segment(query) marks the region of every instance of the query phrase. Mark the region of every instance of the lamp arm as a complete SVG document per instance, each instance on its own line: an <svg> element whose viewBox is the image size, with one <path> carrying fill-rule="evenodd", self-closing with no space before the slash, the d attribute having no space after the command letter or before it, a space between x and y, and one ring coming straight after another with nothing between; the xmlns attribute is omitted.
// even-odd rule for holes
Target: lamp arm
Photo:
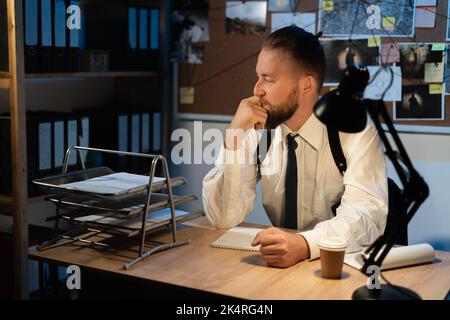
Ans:
<svg viewBox="0 0 450 320"><path fill-rule="evenodd" d="M386 150L386 154L392 163L403 185L402 196L402 204L407 211L406 216L397 219L395 224L389 232L382 235L373 242L373 244L366 249L364 259L365 261L361 271L366 274L368 266L375 265L381 267L382 263L386 256L393 246L400 231L406 228L408 224L420 206L428 196L429 192L427 185L415 169L402 143L387 111L384 101L380 100L363 100L367 110L373 121L379 136ZM393 149L381 125L380 116L386 125L394 141L398 152ZM401 160L406 169L404 170L399 160Z"/></svg>

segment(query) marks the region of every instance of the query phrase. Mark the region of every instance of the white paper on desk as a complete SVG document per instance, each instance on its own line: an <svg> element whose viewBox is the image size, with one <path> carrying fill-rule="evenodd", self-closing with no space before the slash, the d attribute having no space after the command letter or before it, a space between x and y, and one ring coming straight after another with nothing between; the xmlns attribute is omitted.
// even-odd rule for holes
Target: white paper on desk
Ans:
<svg viewBox="0 0 450 320"><path fill-rule="evenodd" d="M62 187L69 189L100 194L114 194L127 193L137 188L143 187L149 183L149 176L132 174L124 172L120 172L76 182L60 185ZM158 176L153 178L153 183L163 181L166 179Z"/></svg>
<svg viewBox="0 0 450 320"><path fill-rule="evenodd" d="M401 93L402 89L401 82L401 70L399 66L389 66L384 69L380 70L381 67L377 66L367 66L370 75L370 79L371 83L367 86L364 92L364 99L372 99L376 100L381 99L382 94L388 87L390 83L391 77L391 73L388 68L392 70L393 81L392 84L386 93L384 97L384 101L401 101ZM371 80L379 69L380 71L377 75L375 79Z"/></svg>
<svg viewBox="0 0 450 320"><path fill-rule="evenodd" d="M271 16L272 32L284 27L292 25L295 25L306 30L306 31L310 32L314 34L316 33L315 22L316 18L314 13L273 13Z"/></svg>
<svg viewBox="0 0 450 320"><path fill-rule="evenodd" d="M431 262L434 258L435 254L432 246L425 243L423 244L419 244L407 246L393 247L386 256L381 267L381 270L385 270ZM364 263L362 250L361 252L351 253L345 255L344 259L344 263L360 271Z"/></svg>
<svg viewBox="0 0 450 320"><path fill-rule="evenodd" d="M415 27L418 28L435 28L436 14L436 7L416 7L415 20Z"/></svg>

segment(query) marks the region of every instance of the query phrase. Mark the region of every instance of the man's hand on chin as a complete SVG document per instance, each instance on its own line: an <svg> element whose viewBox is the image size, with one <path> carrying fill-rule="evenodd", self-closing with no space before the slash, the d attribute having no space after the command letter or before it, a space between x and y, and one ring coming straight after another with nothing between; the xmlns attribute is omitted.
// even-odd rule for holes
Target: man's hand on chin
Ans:
<svg viewBox="0 0 450 320"><path fill-rule="evenodd" d="M274 267L285 268L293 265L302 260L307 259L310 255L309 246L304 237L296 233L289 233L275 227L271 227L258 233L252 243L253 246L261 245L260 250L263 259L268 266Z"/></svg>

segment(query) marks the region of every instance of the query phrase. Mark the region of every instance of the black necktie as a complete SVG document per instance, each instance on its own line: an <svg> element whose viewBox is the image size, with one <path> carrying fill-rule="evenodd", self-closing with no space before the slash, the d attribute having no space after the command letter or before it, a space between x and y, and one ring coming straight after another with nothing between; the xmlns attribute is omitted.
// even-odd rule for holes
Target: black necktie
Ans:
<svg viewBox="0 0 450 320"><path fill-rule="evenodd" d="M292 229L297 229L297 161L295 151L298 145L295 140L295 135L288 134L287 137L288 154L287 161L286 173L285 186L285 227Z"/></svg>

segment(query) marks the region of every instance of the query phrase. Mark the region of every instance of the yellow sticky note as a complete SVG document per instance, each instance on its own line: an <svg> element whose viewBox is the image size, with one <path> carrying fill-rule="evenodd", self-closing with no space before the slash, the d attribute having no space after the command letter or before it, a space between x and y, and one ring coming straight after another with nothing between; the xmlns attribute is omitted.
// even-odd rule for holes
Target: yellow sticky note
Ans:
<svg viewBox="0 0 450 320"><path fill-rule="evenodd" d="M334 1L323 1L322 4L322 10L325 11L330 11L334 10Z"/></svg>
<svg viewBox="0 0 450 320"><path fill-rule="evenodd" d="M380 45L380 37L372 37L368 38L368 47L379 47Z"/></svg>
<svg viewBox="0 0 450 320"><path fill-rule="evenodd" d="M395 25L395 17L391 16L386 16L388 17L383 17L383 21L382 22L384 29L389 31L394 29Z"/></svg>
<svg viewBox="0 0 450 320"><path fill-rule="evenodd" d="M442 84L440 83L436 83L438 84L430 84L429 87L429 94L442 94Z"/></svg>
<svg viewBox="0 0 450 320"><path fill-rule="evenodd" d="M180 103L183 104L193 104L194 102L194 87L180 87L179 91L180 99Z"/></svg>

